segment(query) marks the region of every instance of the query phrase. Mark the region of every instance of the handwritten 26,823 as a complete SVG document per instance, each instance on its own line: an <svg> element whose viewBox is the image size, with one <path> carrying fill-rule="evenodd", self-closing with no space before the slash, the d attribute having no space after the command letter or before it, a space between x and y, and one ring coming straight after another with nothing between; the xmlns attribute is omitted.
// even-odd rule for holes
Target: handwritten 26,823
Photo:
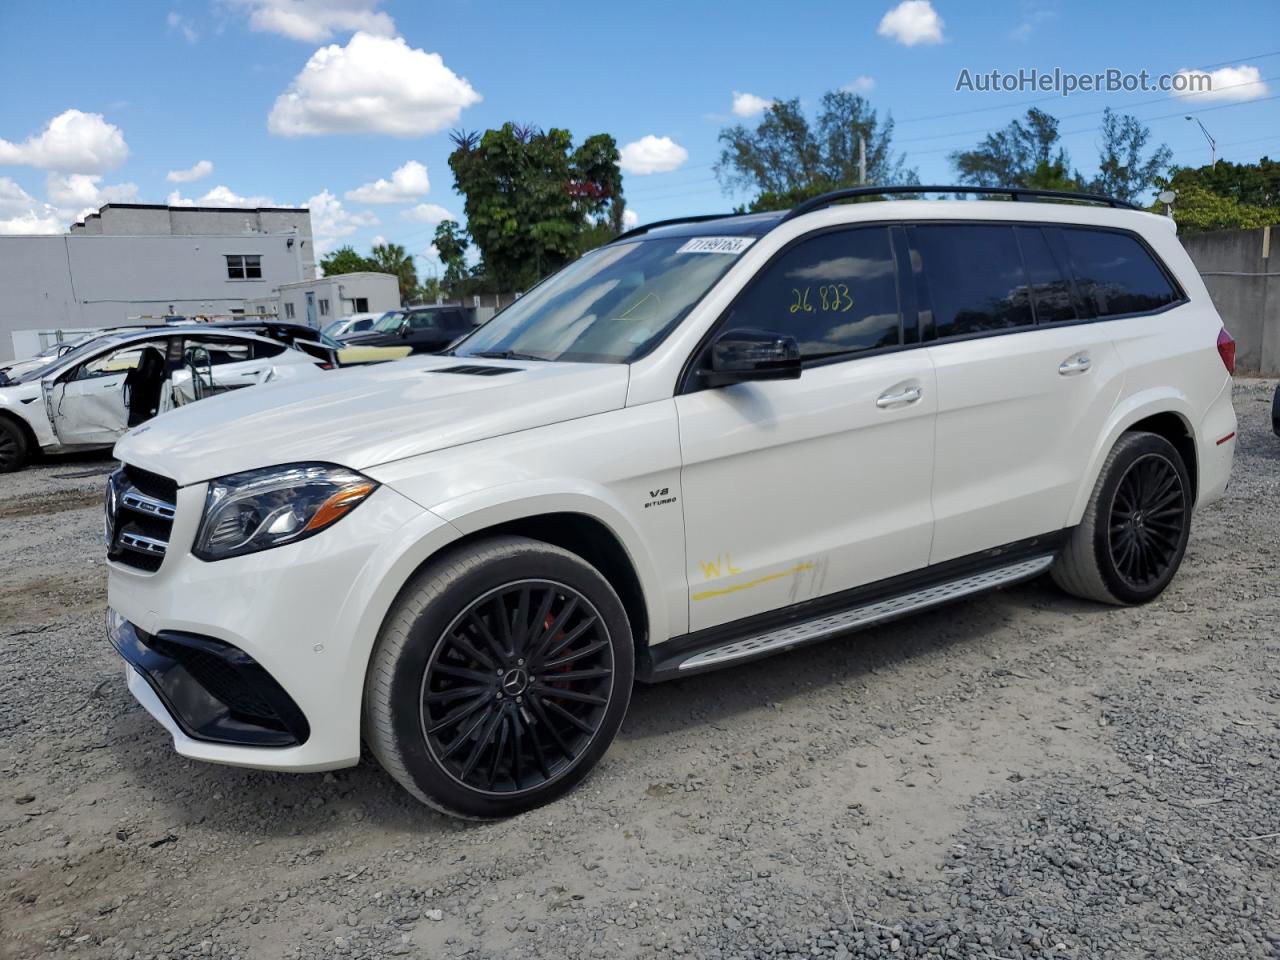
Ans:
<svg viewBox="0 0 1280 960"><path fill-rule="evenodd" d="M810 301L812 288L792 288L793 301L788 309L791 314L803 312L810 313L819 309L824 312L848 312L854 305L848 286L841 282L817 287L816 303Z"/></svg>

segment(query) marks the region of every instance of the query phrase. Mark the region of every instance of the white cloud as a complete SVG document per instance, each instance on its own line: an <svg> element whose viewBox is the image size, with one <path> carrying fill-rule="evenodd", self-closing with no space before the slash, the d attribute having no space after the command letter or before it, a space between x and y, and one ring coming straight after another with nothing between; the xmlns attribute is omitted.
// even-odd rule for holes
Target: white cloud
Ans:
<svg viewBox="0 0 1280 960"><path fill-rule="evenodd" d="M332 45L316 50L288 89L276 99L267 122L272 133L287 136L369 132L403 136L421 136L455 125L463 109L479 101L482 97L463 79L446 67L440 55L411 47L401 38L386 38L358 31L345 46Z"/></svg>
<svg viewBox="0 0 1280 960"><path fill-rule="evenodd" d="M273 200L266 196L240 196L224 185L218 185L199 198L194 199L183 197L177 189L168 194L166 203L171 206L247 207L274 206Z"/></svg>
<svg viewBox="0 0 1280 960"><path fill-rule="evenodd" d="M732 112L736 115L742 117L751 117L762 113L774 105L774 101L750 93L733 91Z"/></svg>
<svg viewBox="0 0 1280 960"><path fill-rule="evenodd" d="M371 238L370 244L371 248L383 245L387 242L385 237L379 234Z"/></svg>
<svg viewBox="0 0 1280 960"><path fill-rule="evenodd" d="M256 31L276 33L299 41L318 43L331 39L335 34L358 31L381 36L392 36L395 32L395 23L387 13L376 10L381 0L231 0L234 4L248 11L250 28Z"/></svg>
<svg viewBox="0 0 1280 960"><path fill-rule="evenodd" d="M49 204L38 201L13 180L6 177L0 177L0 235L33 234L54 234L62 232L63 220Z"/></svg>
<svg viewBox="0 0 1280 960"><path fill-rule="evenodd" d="M182 183L194 181L207 176L213 172L214 166L210 160L200 160L190 168L168 171L166 178L169 182Z"/></svg>
<svg viewBox="0 0 1280 960"><path fill-rule="evenodd" d="M421 203L404 211L402 215L405 219L428 224L437 224L445 220L456 220L455 216L445 208L437 204L427 203Z"/></svg>
<svg viewBox="0 0 1280 960"><path fill-rule="evenodd" d="M1198 101L1244 101L1263 97L1270 93L1268 86L1262 79L1260 70L1255 66L1241 65L1224 67L1211 71L1184 69L1178 71L1177 76L1186 78L1187 89L1173 92L1175 96Z"/></svg>
<svg viewBox="0 0 1280 960"><path fill-rule="evenodd" d="M620 165L623 172L639 175L673 171L680 167L688 158L688 151L668 137L657 137L653 135L646 135L639 140L625 145L620 152Z"/></svg>
<svg viewBox="0 0 1280 960"><path fill-rule="evenodd" d="M42 217L33 212L9 218L0 218L0 235L58 234L63 232L63 228L56 216L52 215Z"/></svg>
<svg viewBox="0 0 1280 960"><path fill-rule="evenodd" d="M411 160L393 172L390 179L380 178L371 183L367 183L346 193L346 199L352 202L374 204L407 203L428 194L430 187L427 168L421 163Z"/></svg>
<svg viewBox="0 0 1280 960"><path fill-rule="evenodd" d="M622 224L624 229L631 229L639 225L639 219L638 215L635 211L628 207L623 212Z"/></svg>
<svg viewBox="0 0 1280 960"><path fill-rule="evenodd" d="M374 214L367 212L352 212L347 210L336 196L327 190L310 198L305 205L310 211L315 248L317 255L327 252L334 244L337 239L353 234L359 229L378 225L380 221Z"/></svg>
<svg viewBox="0 0 1280 960"><path fill-rule="evenodd" d="M132 183L100 186L102 175L80 174L62 175L50 172L45 180L48 203L57 208L58 216L65 221L81 220L88 214L96 212L104 204L116 202L132 202L138 199L138 187Z"/></svg>
<svg viewBox="0 0 1280 960"><path fill-rule="evenodd" d="M938 44L944 41L943 29L945 25L928 0L904 0L884 15L879 25L878 33L905 46L914 46L920 44Z"/></svg>
<svg viewBox="0 0 1280 960"><path fill-rule="evenodd" d="M851 82L841 87L841 91L862 95L870 93L876 87L876 82L874 78L868 75L859 75Z"/></svg>
<svg viewBox="0 0 1280 960"><path fill-rule="evenodd" d="M0 139L0 164L18 164L50 169L89 173L100 172L117 167L128 157L129 151L120 129L106 121L101 114L69 109L50 120L42 132L18 143Z"/></svg>
<svg viewBox="0 0 1280 960"><path fill-rule="evenodd" d="M185 39L189 44L193 44L197 42L199 38L199 34L191 22L172 10L167 16L167 23L171 30L181 33Z"/></svg>

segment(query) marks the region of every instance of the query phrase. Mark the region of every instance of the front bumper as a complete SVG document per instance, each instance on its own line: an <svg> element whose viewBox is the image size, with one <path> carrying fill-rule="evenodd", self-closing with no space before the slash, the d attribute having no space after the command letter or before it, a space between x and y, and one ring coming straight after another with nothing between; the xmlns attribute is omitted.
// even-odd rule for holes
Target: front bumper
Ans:
<svg viewBox="0 0 1280 960"><path fill-rule="evenodd" d="M110 640L127 662L129 690L171 733L178 754L211 762L271 770L316 771L352 765L359 760L361 709L367 663L382 622L401 586L426 558L459 535L454 527L384 485L329 531L294 544L215 562L200 561L189 552L205 497L204 483L178 490L176 514L167 552L157 571L148 571L109 560L108 595Z"/></svg>

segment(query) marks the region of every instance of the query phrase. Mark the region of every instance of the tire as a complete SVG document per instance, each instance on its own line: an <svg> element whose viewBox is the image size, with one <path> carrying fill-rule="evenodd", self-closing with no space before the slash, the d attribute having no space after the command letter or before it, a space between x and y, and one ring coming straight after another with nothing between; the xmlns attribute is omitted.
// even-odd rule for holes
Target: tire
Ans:
<svg viewBox="0 0 1280 960"><path fill-rule="evenodd" d="M0 417L0 473L12 472L20 469L27 464L29 454L27 438L22 428L9 417Z"/></svg>
<svg viewBox="0 0 1280 960"><path fill-rule="evenodd" d="M586 776L609 747L627 711L634 678L634 647L626 613L614 589L596 569L568 550L531 539L503 535L472 544L428 563L402 590L383 625L370 662L365 684L364 735L373 755L397 782L422 802L451 815L480 819L510 816L541 806L568 792Z"/></svg>
<svg viewBox="0 0 1280 960"><path fill-rule="evenodd" d="M1178 570L1189 537L1193 504L1192 488L1187 468L1175 447L1162 436L1144 432L1123 433L1105 461L1083 517L1050 572L1059 587L1077 597L1115 605L1134 605L1148 602L1162 593Z"/></svg>
<svg viewBox="0 0 1280 960"><path fill-rule="evenodd" d="M1280 386L1278 386L1273 398L1272 411L1272 416L1273 432L1280 437Z"/></svg>

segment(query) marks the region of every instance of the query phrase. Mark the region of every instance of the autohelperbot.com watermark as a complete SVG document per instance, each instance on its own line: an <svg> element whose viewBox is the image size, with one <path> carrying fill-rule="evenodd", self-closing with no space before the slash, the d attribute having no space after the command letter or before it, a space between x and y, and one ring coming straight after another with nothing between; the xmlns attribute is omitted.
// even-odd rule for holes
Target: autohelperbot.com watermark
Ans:
<svg viewBox="0 0 1280 960"><path fill-rule="evenodd" d="M1135 72L1113 68L1091 73L1081 73L1055 69L1021 68L1015 71L990 70L978 71L962 68L956 82L955 90L973 92L1023 92L1056 93L1064 97L1079 92L1167 92L1185 94L1212 91L1212 77L1209 73L1185 70L1172 74L1153 74L1145 69Z"/></svg>

